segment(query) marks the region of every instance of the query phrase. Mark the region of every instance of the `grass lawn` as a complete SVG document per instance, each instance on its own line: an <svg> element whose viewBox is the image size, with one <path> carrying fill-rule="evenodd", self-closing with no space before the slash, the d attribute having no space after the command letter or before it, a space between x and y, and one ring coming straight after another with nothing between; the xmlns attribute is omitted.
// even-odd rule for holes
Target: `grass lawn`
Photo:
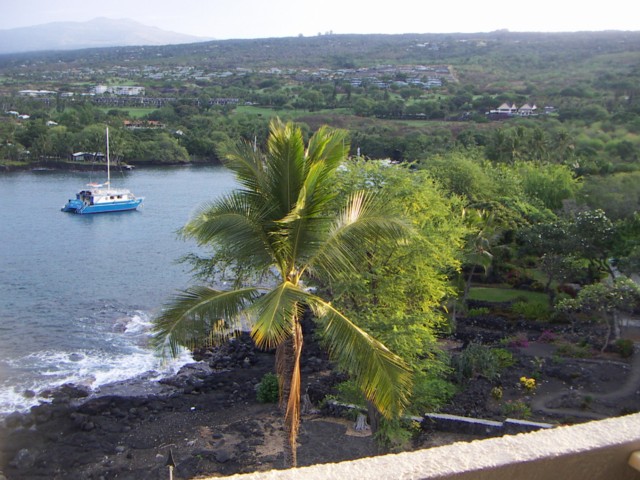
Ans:
<svg viewBox="0 0 640 480"><path fill-rule="evenodd" d="M141 118L156 110L156 108L151 108L129 107L103 107L99 108L105 113L107 113L112 110L117 110L127 112L128 116L135 118Z"/></svg>
<svg viewBox="0 0 640 480"><path fill-rule="evenodd" d="M548 301L548 296L544 293L521 290L517 290L506 287L486 287L472 287L469 293L469 298L475 300L494 302L503 302L512 301L516 299L525 299L529 303L542 303L546 304Z"/></svg>
<svg viewBox="0 0 640 480"><path fill-rule="evenodd" d="M246 114L263 116L268 118L276 116L283 118L294 118L301 115L308 114L309 112L305 110L287 109L276 109L267 107L253 106L246 106L237 106L235 109L236 112Z"/></svg>
<svg viewBox="0 0 640 480"><path fill-rule="evenodd" d="M276 109L267 107L244 105L240 105L235 108L235 112L263 116L268 118L277 116L284 120L285 119L294 119L301 116L308 116L328 114L338 114L343 115L348 113L348 109L332 109L320 110L311 112L307 110L297 109Z"/></svg>

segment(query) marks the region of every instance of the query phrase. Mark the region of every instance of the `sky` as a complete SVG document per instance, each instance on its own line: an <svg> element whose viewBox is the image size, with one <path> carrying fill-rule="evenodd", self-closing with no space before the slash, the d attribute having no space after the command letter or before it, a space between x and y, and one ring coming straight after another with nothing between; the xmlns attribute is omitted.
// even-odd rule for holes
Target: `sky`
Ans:
<svg viewBox="0 0 640 480"><path fill-rule="evenodd" d="M266 38L274 37L311 36L332 32L336 34L363 33L464 33L487 32L502 29L526 32L554 32L620 30L640 31L640 23L630 0L609 0L605 2L569 2L565 0L531 0L527 1L503 0L368 0L318 0L99 0L1 0L0 30L64 21L87 21L98 17L125 18L166 30L213 39Z"/></svg>

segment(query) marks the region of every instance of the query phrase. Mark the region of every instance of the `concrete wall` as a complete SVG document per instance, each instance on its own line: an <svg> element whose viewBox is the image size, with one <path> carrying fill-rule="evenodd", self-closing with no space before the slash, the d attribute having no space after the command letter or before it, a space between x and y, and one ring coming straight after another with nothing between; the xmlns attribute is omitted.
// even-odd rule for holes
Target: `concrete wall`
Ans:
<svg viewBox="0 0 640 480"><path fill-rule="evenodd" d="M413 452L382 456L335 464L327 464L288 470L280 470L228 477L239 480L295 480L359 479L376 480L402 479L407 480L447 479L459 480L640 480L640 472L627 465L632 452L640 450L640 413L626 416L565 427L561 427L529 433L456 444Z"/></svg>

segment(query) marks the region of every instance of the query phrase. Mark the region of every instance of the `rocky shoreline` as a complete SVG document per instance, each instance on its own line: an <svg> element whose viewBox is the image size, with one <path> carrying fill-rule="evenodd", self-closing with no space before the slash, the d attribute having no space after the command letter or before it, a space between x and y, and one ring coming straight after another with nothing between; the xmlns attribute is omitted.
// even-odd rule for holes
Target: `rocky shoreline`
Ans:
<svg viewBox="0 0 640 480"><path fill-rule="evenodd" d="M0 480L41 479L167 479L167 460L171 454L175 462L175 478L196 478L283 468L285 438L281 413L276 405L258 403L256 396L257 386L265 374L274 370L274 353L257 350L246 333L222 347L193 352L198 362L184 366L176 375L159 381L125 382L104 387L97 393L78 386L66 385L51 393L51 402L34 407L28 413L8 415L0 429ZM491 381L481 376L467 383L442 410L448 423L451 415L463 417L482 426L484 420L502 421L501 432L469 432L459 419L453 428L437 426L438 415L424 423L411 448L426 448L454 442L520 431L536 422L568 424L637 412L640 399L640 350L629 359L623 359L615 352L594 354L591 358L560 357L557 353L563 344L542 342L538 325L516 323L508 326L529 336L526 344L509 348L515 363L503 371L499 379ZM343 378L332 369L325 354L309 335L303 351L303 389L314 409L303 415L299 438L298 466L355 459L383 453L369 432L354 432L354 422L336 414L331 405L321 402ZM476 318L459 327L458 346L481 337L494 342L499 331L503 337L507 326L501 320ZM522 375L531 375L535 368L539 379L534 392L524 391L520 385ZM527 415L505 411L513 405L529 408ZM504 421L506 416L528 420L522 424L512 420ZM597 335L597 327L592 327L588 337ZM569 338L569 334L558 329L555 333Z"/></svg>
<svg viewBox="0 0 640 480"><path fill-rule="evenodd" d="M0 163L0 172L37 171L93 171L101 167L106 169L106 163L88 162L84 163L60 160L52 160L48 161L44 161L15 164L8 164ZM112 165L112 169L123 169L153 167L205 166L217 166L221 165L221 161L214 159L201 159L193 158L188 162L166 162L150 160L146 161L141 161L131 160L125 163Z"/></svg>
<svg viewBox="0 0 640 480"><path fill-rule="evenodd" d="M184 366L177 375L162 380L151 386L153 394L130 395L132 385L122 384L110 386L95 395L82 387L66 385L51 393L51 402L34 407L27 414L15 413L6 417L0 431L0 476L9 479L155 479L167 474L166 462L170 451L176 463L176 478L191 478L203 475L217 476L283 467L282 452L284 438L280 411L275 404L261 404L256 401L256 387L265 373L273 371L274 353L256 350L246 334L222 347L196 352L202 361ZM301 431L299 457L301 465L327 461L338 461L378 453L372 437L362 437L349 448L336 448L336 441L327 441L319 431L337 429L340 437L346 426L339 421L316 422L319 415L307 417ZM307 351L305 373L308 383L307 391L314 402L320 402L336 376L326 369L326 360ZM325 446L309 445L311 438L325 442Z"/></svg>

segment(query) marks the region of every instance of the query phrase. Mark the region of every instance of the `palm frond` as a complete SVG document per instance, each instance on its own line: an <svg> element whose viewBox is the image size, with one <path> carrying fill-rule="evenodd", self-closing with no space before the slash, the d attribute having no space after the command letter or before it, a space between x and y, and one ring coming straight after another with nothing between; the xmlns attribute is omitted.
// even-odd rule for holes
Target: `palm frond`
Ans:
<svg viewBox="0 0 640 480"><path fill-rule="evenodd" d="M304 153L304 142L301 130L291 123L282 124L279 119L273 119L270 125L270 134L267 145L266 166L268 188L270 197L278 204L280 211L280 218L284 217L290 210L298 198L300 189L303 183L306 172L306 165Z"/></svg>
<svg viewBox="0 0 640 480"><path fill-rule="evenodd" d="M219 152L225 166L234 172L236 181L250 191L257 192L264 192L266 179L264 161L261 152L257 151L252 143L245 141L241 141L233 145L222 147Z"/></svg>
<svg viewBox="0 0 640 480"><path fill-rule="evenodd" d="M306 295L304 291L290 282L285 281L254 302L251 311L256 317L251 335L258 347L266 349L274 348L279 344L292 335L295 320L302 314L302 305Z"/></svg>
<svg viewBox="0 0 640 480"><path fill-rule="evenodd" d="M177 355L180 346L191 348L202 345L212 344L227 337L237 330L249 326L241 323L251 321L249 317L243 316L243 311L259 296L256 288L247 288L228 291L221 291L206 287L191 287L175 297L154 321L152 344L164 353L168 348L173 356Z"/></svg>
<svg viewBox="0 0 640 480"><path fill-rule="evenodd" d="M322 330L323 339L329 350L330 357L345 371L350 374L367 399L371 401L382 414L388 418L400 414L408 403L412 384L412 377L410 369L401 358L391 352L382 344L357 326L328 303L317 297L309 294L307 301L317 318Z"/></svg>
<svg viewBox="0 0 640 480"><path fill-rule="evenodd" d="M363 191L352 194L338 219L334 222L324 242L309 262L314 270L327 275L331 278L350 272L357 266L367 261L367 255L371 254L375 249L376 244L383 241L398 242L404 241L411 233L411 227L394 211L378 197Z"/></svg>
<svg viewBox="0 0 640 480"><path fill-rule="evenodd" d="M193 219L183 228L182 233L184 237L195 239L201 245L222 245L231 252L233 257L248 264L261 265L272 262L270 239L264 230L265 220L270 214L267 203L259 202L251 195L247 195L242 192L234 192L201 209Z"/></svg>
<svg viewBox="0 0 640 480"><path fill-rule="evenodd" d="M328 174L330 174L346 159L350 148L350 143L347 138L349 133L344 130L329 129L327 126L323 126L310 138L307 150L307 156L311 164L315 163L316 161L321 160L326 164Z"/></svg>
<svg viewBox="0 0 640 480"><path fill-rule="evenodd" d="M282 247L290 261L288 271L297 269L293 262L295 261L298 265L307 263L306 261L322 242L332 223L326 213L326 208L332 197L327 187L321 184L323 171L326 167L323 161L318 161L309 168L305 181L299 192L299 196L292 210L278 224L277 234Z"/></svg>

